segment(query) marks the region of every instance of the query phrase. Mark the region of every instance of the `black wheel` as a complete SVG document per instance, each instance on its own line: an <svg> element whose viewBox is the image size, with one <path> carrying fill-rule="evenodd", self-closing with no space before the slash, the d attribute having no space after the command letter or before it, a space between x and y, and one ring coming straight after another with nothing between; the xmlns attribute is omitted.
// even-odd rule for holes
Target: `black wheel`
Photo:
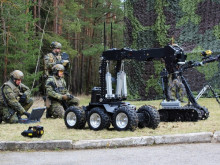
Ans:
<svg viewBox="0 0 220 165"><path fill-rule="evenodd" d="M127 107L120 107L113 115L113 125L116 130L121 131L131 129L129 130L133 131L137 128L138 124L138 116L135 110L128 109Z"/></svg>
<svg viewBox="0 0 220 165"><path fill-rule="evenodd" d="M0 125L2 122L2 116L0 114Z"/></svg>
<svg viewBox="0 0 220 165"><path fill-rule="evenodd" d="M185 121L191 121L191 116L190 112L185 112L184 119L185 117Z"/></svg>
<svg viewBox="0 0 220 165"><path fill-rule="evenodd" d="M199 117L197 116L199 116L197 111L193 110L192 111L190 114L190 120L195 122L199 120Z"/></svg>
<svg viewBox="0 0 220 165"><path fill-rule="evenodd" d="M68 128L83 129L85 127L86 121L85 111L81 109L77 108L79 107L70 106L65 112L64 118L65 124L67 127Z"/></svg>
<svg viewBox="0 0 220 165"><path fill-rule="evenodd" d="M103 108L97 107L96 107L92 109L91 110L88 115L88 124L90 129L93 130L101 130L109 127L110 125L110 120L108 115Z"/></svg>
<svg viewBox="0 0 220 165"><path fill-rule="evenodd" d="M167 122L169 117L169 113L165 110L160 110L158 111L160 116L160 121Z"/></svg>
<svg viewBox="0 0 220 165"><path fill-rule="evenodd" d="M207 108L203 106L201 109L203 115L202 116L201 120L206 120L209 116L209 112Z"/></svg>
<svg viewBox="0 0 220 165"><path fill-rule="evenodd" d="M184 121L185 119L184 113L183 112L179 112L176 114L176 118L175 121Z"/></svg>
<svg viewBox="0 0 220 165"><path fill-rule="evenodd" d="M139 122L138 126L141 128L145 127L143 126L155 129L159 125L160 121L160 117L159 112L155 109L153 107L144 105L145 106L140 107L137 112L138 113L143 113L145 118L145 120L141 122Z"/></svg>

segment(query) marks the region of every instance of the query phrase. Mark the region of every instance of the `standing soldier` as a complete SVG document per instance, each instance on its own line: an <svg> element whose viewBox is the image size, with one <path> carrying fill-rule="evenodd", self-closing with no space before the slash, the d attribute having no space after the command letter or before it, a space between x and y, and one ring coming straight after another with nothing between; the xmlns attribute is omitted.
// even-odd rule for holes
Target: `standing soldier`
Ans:
<svg viewBox="0 0 220 165"><path fill-rule="evenodd" d="M45 54L44 61L44 67L45 77L51 76L53 75L52 72L52 67L56 64L61 64L65 67L67 67L67 66L69 62L69 58L68 53L67 55L64 51L64 53L61 53L61 49L62 47L61 43L57 42L52 42L50 47L52 48L52 52L47 54L46 56Z"/></svg>
<svg viewBox="0 0 220 165"><path fill-rule="evenodd" d="M46 86L47 98L49 98L49 101L46 101L47 112L47 116L46 117L48 118L53 116L55 118L63 118L65 110L70 106L78 106L79 104L79 99L70 95L66 87L66 83L63 77L64 77L64 66L60 64L57 64L52 67L53 75L54 76L49 76L49 77L46 82Z"/></svg>
<svg viewBox="0 0 220 165"><path fill-rule="evenodd" d="M173 100L178 99L179 101L184 102L183 98L184 98L186 91L185 93L185 88L179 76L177 75L175 74L177 73L173 73L169 75L169 95L172 101Z"/></svg>
<svg viewBox="0 0 220 165"><path fill-rule="evenodd" d="M30 97L31 92L29 88L23 84L21 82L24 77L24 74L19 70L14 70L10 75L10 80L3 84L1 88L0 95L0 116L2 116L2 121L6 122L7 123L17 123L19 118L22 116L20 115L26 115L28 118L31 114L27 112L29 108L33 105L33 101Z"/></svg>

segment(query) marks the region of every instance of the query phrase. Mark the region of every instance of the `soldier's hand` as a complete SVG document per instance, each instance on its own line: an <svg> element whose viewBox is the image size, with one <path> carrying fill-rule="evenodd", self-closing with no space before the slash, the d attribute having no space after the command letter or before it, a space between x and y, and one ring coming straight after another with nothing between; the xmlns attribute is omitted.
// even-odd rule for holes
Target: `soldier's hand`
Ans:
<svg viewBox="0 0 220 165"><path fill-rule="evenodd" d="M74 96L69 94L70 95L66 95L68 96L68 100L72 100L70 99L74 98Z"/></svg>
<svg viewBox="0 0 220 165"><path fill-rule="evenodd" d="M26 117L29 118L30 117L30 113L26 112L24 112L24 115L28 116Z"/></svg>
<svg viewBox="0 0 220 165"><path fill-rule="evenodd" d="M61 61L56 61L56 64L63 64L63 60L59 60Z"/></svg>
<svg viewBox="0 0 220 165"><path fill-rule="evenodd" d="M24 103L26 101L27 97L28 96L24 93L20 98L19 102L22 103Z"/></svg>
<svg viewBox="0 0 220 165"><path fill-rule="evenodd" d="M68 100L68 95L62 95L62 100Z"/></svg>
<svg viewBox="0 0 220 165"><path fill-rule="evenodd" d="M69 62L69 60L62 60L62 64L65 68Z"/></svg>

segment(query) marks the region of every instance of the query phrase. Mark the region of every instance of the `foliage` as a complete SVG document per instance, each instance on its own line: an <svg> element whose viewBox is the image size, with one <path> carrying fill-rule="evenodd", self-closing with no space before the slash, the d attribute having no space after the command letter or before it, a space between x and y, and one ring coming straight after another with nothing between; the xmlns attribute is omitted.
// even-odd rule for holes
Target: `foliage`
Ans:
<svg viewBox="0 0 220 165"><path fill-rule="evenodd" d="M104 46L106 49L110 48L115 47L119 48L123 46L123 13L121 4L122 4L120 0L114 0L110 1L106 0L102 0L84 1L78 0L77 2L83 7L79 11L78 16L79 22L81 26L81 31L74 34L75 38L75 41L70 41L75 45L75 49L78 51L79 57L74 60L79 68L78 67L73 70L75 76L72 81L73 87L73 91L78 93L82 93L89 94L92 88L99 85L99 57L104 49ZM106 43L104 43L104 34L106 38ZM105 23L105 35L104 32L104 21ZM112 24L112 29L110 28Z"/></svg>
<svg viewBox="0 0 220 165"><path fill-rule="evenodd" d="M58 42L62 43L62 49L66 51L67 53L68 51L69 56L73 58L73 57L77 55L77 51L73 49L69 42L63 37L59 35L46 33L44 36L44 40L45 48L46 46L49 53L51 51L50 48L51 50L50 46L51 42L56 41L60 41Z"/></svg>
<svg viewBox="0 0 220 165"><path fill-rule="evenodd" d="M67 32L69 33L74 32L81 32L81 30L82 26L80 21L78 17L78 14L81 9L83 9L83 6L79 4L74 1L68 0L63 1L64 5L60 7L60 11L62 12L63 24L63 29Z"/></svg>
<svg viewBox="0 0 220 165"><path fill-rule="evenodd" d="M84 50L81 52L86 56L90 56L98 54L101 54L103 49L103 45L99 44L95 44L91 45L91 47Z"/></svg>
<svg viewBox="0 0 220 165"><path fill-rule="evenodd" d="M127 37L130 45L134 48L140 49L141 48L151 48L162 47L170 44L172 37L174 41L184 49L187 55L187 60L196 60L201 62L202 58L200 55L201 51L209 49L213 51L215 54L219 52L220 39L219 26L220 18L218 14L219 5L219 1L201 0L189 1L191 0L179 0L169 1L165 0L161 1L157 0L126 0L126 9ZM144 91L148 99L151 99L152 93L156 96L160 95L161 90L158 86L159 77L159 73L165 65L152 63L151 67L145 66L146 68L145 73L141 72L136 74L142 74L138 80L138 82L133 82L128 79L129 83L129 88L136 85L141 86L145 81L145 89L140 90L136 90L135 95L139 95L142 99ZM220 64L217 62L208 64L203 67L194 68L199 71L198 79L205 77L206 84L209 83L214 87L215 91L219 91L219 87L220 73L219 75ZM193 82L192 89L196 87L202 88L204 84L196 82ZM150 72L151 75L143 76L146 72ZM132 77L134 76L129 74L127 75ZM133 66L129 68L133 70ZM135 63L135 66L140 65ZM189 78L193 80L193 77Z"/></svg>
<svg viewBox="0 0 220 165"><path fill-rule="evenodd" d="M62 50L71 56L70 78L70 88L72 93L89 93L91 86L98 84L98 68L99 63L97 63L98 57L104 49L103 42L104 35L103 30L103 22L106 22L106 27L107 47L123 47L123 32L124 28L123 23L123 11L122 2L119 0L114 0L110 1L106 0L89 0L85 1L81 0L61 0L45 1L39 0L33 1L27 0L7 1L1 1L1 18L2 24L1 28L0 55L1 75L0 73L1 84L5 81L10 72L15 69L21 69L25 74L25 79L24 83L31 87L34 79L35 81L36 79L33 91L39 91L39 86L41 82L40 77L42 77L43 69L43 56L49 52L51 52L50 44L54 41L59 41L62 45ZM110 23L113 22L113 41L111 38L111 32ZM37 60L40 56L40 61Z"/></svg>
<svg viewBox="0 0 220 165"><path fill-rule="evenodd" d="M2 73L0 76L1 80L4 80L4 74L8 75L12 70L18 69L24 72L25 77L24 82L30 87L34 78L33 75L37 59L38 47L39 43L38 39L34 35L34 25L36 21L32 16L31 12L28 10L34 5L30 2L28 3L22 0L18 0L16 1L1 1L2 5L1 12L1 18L3 21L1 32L2 39L0 40L1 48L0 56L1 62L1 69ZM6 64L5 60L9 61Z"/></svg>
<svg viewBox="0 0 220 165"><path fill-rule="evenodd" d="M162 64L158 61L154 61L153 64L154 62L155 75L151 75L151 76L146 82L146 87L145 89L147 93L151 87L153 87L157 93L158 97L157 98L163 97L162 96L162 87L161 87L159 82L161 81L160 76L157 75L160 75L161 72L164 67L163 64Z"/></svg>
<svg viewBox="0 0 220 165"><path fill-rule="evenodd" d="M214 28L213 32L216 38L219 39L220 39L220 24L215 26L214 26L213 30Z"/></svg>
<svg viewBox="0 0 220 165"><path fill-rule="evenodd" d="M182 26L185 24L188 24L188 22L191 22L197 25L199 24L201 20L200 16L197 15L196 12L197 7L199 2L203 1L201 0L193 0L195 1L189 0L180 0L179 5L184 13L184 16L181 18L177 24L177 27Z"/></svg>
<svg viewBox="0 0 220 165"><path fill-rule="evenodd" d="M20 0L14 1L9 0L5 1L1 1L1 23L0 58L1 72L0 77L1 83L7 80L9 73L15 69L21 69L25 74L25 79L24 83L31 87L34 79L37 81L33 90L38 92L39 79L43 72L42 67L42 57L47 53L51 51L50 44L53 40L61 43L65 52L71 56L70 79L70 89L72 93L84 93L88 94L93 86L99 85L98 61L100 55L104 49L104 30L103 23L106 22L106 48L117 47L115 48L130 47L134 49L162 47L170 43L172 37L188 53L188 60L201 60L198 55L202 50L211 49L215 54L219 52L220 38L220 14L217 15L220 4L219 0L175 0L171 1L165 0L126 0L123 4L121 0L74 0L60 0L46 1L38 0L34 1L26 0ZM129 94L129 97L136 99L140 98L147 99L151 99L152 93L157 96L161 96L161 90L158 84L160 78L159 74L165 64L158 62L147 63L131 62L127 62ZM218 90L220 88L219 84L220 74L219 76L220 64L216 63L208 64L209 67L203 67L196 69L201 73L200 76L205 76L205 80L210 83ZM40 64L38 67L38 57L41 57ZM111 30L111 22L113 26ZM35 69L37 72L35 77ZM126 24L124 27L124 20Z"/></svg>
<svg viewBox="0 0 220 165"><path fill-rule="evenodd" d="M157 14L158 15L154 25L152 28L156 33L157 34L156 38L158 41L161 47L162 46L166 46L169 41L169 38L167 36L167 31L170 27L170 25L166 25L166 18L163 12L163 8L167 6L167 3L163 1L159 0L156 0L155 6L155 10Z"/></svg>

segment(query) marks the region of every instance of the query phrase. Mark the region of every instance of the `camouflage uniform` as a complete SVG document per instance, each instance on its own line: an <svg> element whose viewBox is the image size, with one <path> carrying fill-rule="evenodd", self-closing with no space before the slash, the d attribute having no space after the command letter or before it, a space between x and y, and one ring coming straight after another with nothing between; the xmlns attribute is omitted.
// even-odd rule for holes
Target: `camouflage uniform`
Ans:
<svg viewBox="0 0 220 165"><path fill-rule="evenodd" d="M61 54L61 52L57 52L53 49L61 49L62 47L62 45L58 42L52 42L51 45L51 47L54 51L45 55L44 60L44 67L45 75L46 77L54 75L52 73L52 67L57 64L61 64L66 68L69 62L69 60L64 58L65 60L61 59L63 58L61 57L68 56L69 59L69 57L65 52Z"/></svg>
<svg viewBox="0 0 220 165"><path fill-rule="evenodd" d="M66 69L65 74L68 74L67 69L69 66L69 55L64 52L65 53L58 52L53 49L60 49L61 49L62 45L58 42L52 42L50 47L54 50L52 51L54 52L48 53L48 54L44 56L44 73L42 85L43 93L45 96L45 90L46 80L48 77L53 75L53 73L52 69L54 65L58 64L62 64L65 68ZM65 76L65 77L66 82L70 82L68 80L68 76Z"/></svg>
<svg viewBox="0 0 220 165"><path fill-rule="evenodd" d="M56 64L61 63L62 58L61 54L56 55L56 54L52 52L53 53L47 53L49 54L45 55L44 60L44 68L45 74L48 78L48 76L52 76L52 67Z"/></svg>
<svg viewBox="0 0 220 165"><path fill-rule="evenodd" d="M174 74L170 74L169 77L169 95L172 101L173 100L177 99L182 102L183 102L183 96L184 98L186 91L185 93L185 88L183 84L180 79L180 77L175 75L175 72Z"/></svg>
<svg viewBox="0 0 220 165"><path fill-rule="evenodd" d="M64 101L62 97L64 95L70 95L66 87L66 83L64 79L56 76L51 76L47 79L46 83L46 87L47 95L51 101L51 105L50 106L47 110L49 114L55 118L63 118L64 116L64 112L65 112L63 103ZM75 97L71 99L66 101L65 102L67 106L78 106L79 104L79 99L76 97ZM53 85L50 84L52 83ZM53 88L55 87L56 89Z"/></svg>
<svg viewBox="0 0 220 165"><path fill-rule="evenodd" d="M29 108L33 105L33 101L30 97L31 92L29 88L23 84L22 83L18 86L15 85L11 79L8 82L4 83L2 87L1 86L0 99L0 112L2 116L2 120L6 122L7 123L17 123L18 121L18 116L20 116L24 114L24 112L28 111ZM24 93L27 97L24 102L20 102L20 98ZM6 103L5 103L3 98L3 94L4 94Z"/></svg>

